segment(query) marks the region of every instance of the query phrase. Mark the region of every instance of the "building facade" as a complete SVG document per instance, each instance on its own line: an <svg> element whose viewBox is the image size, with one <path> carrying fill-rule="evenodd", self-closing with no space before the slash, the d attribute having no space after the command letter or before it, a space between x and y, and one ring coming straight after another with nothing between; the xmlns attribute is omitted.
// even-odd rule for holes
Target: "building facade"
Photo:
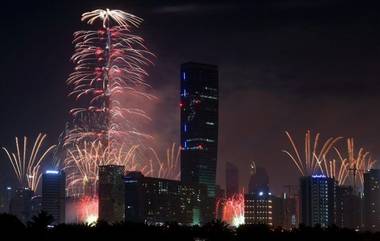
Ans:
<svg viewBox="0 0 380 241"><path fill-rule="evenodd" d="M30 220L32 212L32 198L34 193L31 189L27 188L16 188L11 199L10 204L10 213L14 215L21 221L25 223Z"/></svg>
<svg viewBox="0 0 380 241"><path fill-rule="evenodd" d="M42 195L36 195L32 197L31 202L31 217L36 216L42 211Z"/></svg>
<svg viewBox="0 0 380 241"><path fill-rule="evenodd" d="M353 187L349 186L336 186L336 214L335 223L338 227L345 228L355 229L356 230L360 228L361 224L361 210L360 197L354 193Z"/></svg>
<svg viewBox="0 0 380 241"><path fill-rule="evenodd" d="M184 183L192 185L203 184L207 186L208 197L215 198L216 191L216 173L218 142L218 66L190 62L181 65L181 91L180 95L181 121L181 179Z"/></svg>
<svg viewBox="0 0 380 241"><path fill-rule="evenodd" d="M301 211L301 221L304 225L309 226L321 225L322 227L326 227L335 223L335 209L336 187L334 179L327 177L323 175L315 175L311 176L301 177L300 181Z"/></svg>
<svg viewBox="0 0 380 241"><path fill-rule="evenodd" d="M0 203L0 213L9 213L10 211L10 203L12 198L14 194L14 191L12 187L8 186L3 188L2 188L1 192Z"/></svg>
<svg viewBox="0 0 380 241"><path fill-rule="evenodd" d="M53 223L56 224L65 223L65 196L66 177L64 171L51 170L47 170L42 176L42 210L53 216L54 220Z"/></svg>
<svg viewBox="0 0 380 241"><path fill-rule="evenodd" d="M248 192L252 193L257 192L269 192L269 177L265 168L258 166L256 168L256 165L254 169L251 173L248 186Z"/></svg>
<svg viewBox="0 0 380 241"><path fill-rule="evenodd" d="M207 197L207 190L205 186L201 188L187 184L184 184L178 181L158 178L148 177L143 176L140 172L130 172L124 177L125 189L125 220L129 222L143 222L153 224L160 224L174 221L183 224L199 224L203 223L203 214L205 210L204 201Z"/></svg>
<svg viewBox="0 0 380 241"><path fill-rule="evenodd" d="M244 213L245 224L265 224L273 226L273 198L270 192L265 192L259 191L261 192L253 192L245 194L245 198Z"/></svg>
<svg viewBox="0 0 380 241"><path fill-rule="evenodd" d="M124 220L125 207L124 197L125 199L124 174L124 166L114 165L104 165L99 167L99 191L98 195L99 199L99 220L105 221L109 223L116 223L120 222Z"/></svg>
<svg viewBox="0 0 380 241"><path fill-rule="evenodd" d="M380 169L372 169L365 173L364 174L364 208L363 212L364 214L364 225L367 230L380 231Z"/></svg>
<svg viewBox="0 0 380 241"><path fill-rule="evenodd" d="M283 223L282 227L289 230L295 228L297 228L299 224L299 200L298 195L289 196L289 194L288 193L284 193L282 199L283 197Z"/></svg>

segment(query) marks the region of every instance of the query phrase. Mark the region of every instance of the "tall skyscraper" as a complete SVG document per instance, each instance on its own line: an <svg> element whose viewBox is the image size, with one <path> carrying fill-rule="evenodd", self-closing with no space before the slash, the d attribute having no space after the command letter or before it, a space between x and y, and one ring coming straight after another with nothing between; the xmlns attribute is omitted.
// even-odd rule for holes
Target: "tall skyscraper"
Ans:
<svg viewBox="0 0 380 241"><path fill-rule="evenodd" d="M124 178L124 167L117 165L106 165L102 166L99 166L99 219L111 223L115 223L120 222L124 220L124 211L125 213L124 204L124 193L125 193L123 176Z"/></svg>
<svg viewBox="0 0 380 241"><path fill-rule="evenodd" d="M336 186L336 219L335 223L338 227L345 228L355 229L359 229L361 224L360 220L361 212L360 201L360 197L354 193L353 187L349 186Z"/></svg>
<svg viewBox="0 0 380 241"><path fill-rule="evenodd" d="M298 227L299 223L299 200L298 195L289 195L290 192L289 190L289 193L283 193L283 198L282 196L283 202L283 223L282 227L285 229L290 229Z"/></svg>
<svg viewBox="0 0 380 241"><path fill-rule="evenodd" d="M181 110L181 144L182 148L181 153L181 178L184 183L193 184L206 184L208 191L208 196L214 198L216 189L216 173L218 142L218 70L217 66L212 65L188 62L181 65L181 100L180 104Z"/></svg>
<svg viewBox="0 0 380 241"><path fill-rule="evenodd" d="M31 202L31 217L36 216L42 211L42 195L36 195L32 197Z"/></svg>
<svg viewBox="0 0 380 241"><path fill-rule="evenodd" d="M314 226L319 224L324 227L334 224L335 212L335 197L336 193L335 186L335 182L333 178L329 178L323 175L312 175L314 176L301 177L300 181L301 201L301 212L302 218L301 222L307 226Z"/></svg>
<svg viewBox="0 0 380 241"><path fill-rule="evenodd" d="M54 220L53 223L56 224L65 223L65 189L66 177L64 171L48 170L42 175L42 210L53 216Z"/></svg>
<svg viewBox="0 0 380 241"><path fill-rule="evenodd" d="M380 169L372 169L364 174L364 211L363 209L364 215L364 225L366 229L374 231L380 231Z"/></svg>
<svg viewBox="0 0 380 241"><path fill-rule="evenodd" d="M14 191L12 187L8 186L3 188L2 188L1 192L0 203L0 213L9 213L10 209L9 211L11 199L13 197L14 193Z"/></svg>
<svg viewBox="0 0 380 241"><path fill-rule="evenodd" d="M269 177L265 168L261 167L258 166L257 168L255 165L253 169L251 169L251 175L248 186L248 192L252 193L259 192L269 192Z"/></svg>
<svg viewBox="0 0 380 241"><path fill-rule="evenodd" d="M239 174L238 167L232 163L228 162L226 164L226 171L225 175L226 183L226 194L227 198L231 197L239 192Z"/></svg>
<svg viewBox="0 0 380 241"><path fill-rule="evenodd" d="M32 197L34 192L28 188L17 188L14 193L11 199L10 204L10 213L14 215L21 221L25 223L31 218L32 206Z"/></svg>

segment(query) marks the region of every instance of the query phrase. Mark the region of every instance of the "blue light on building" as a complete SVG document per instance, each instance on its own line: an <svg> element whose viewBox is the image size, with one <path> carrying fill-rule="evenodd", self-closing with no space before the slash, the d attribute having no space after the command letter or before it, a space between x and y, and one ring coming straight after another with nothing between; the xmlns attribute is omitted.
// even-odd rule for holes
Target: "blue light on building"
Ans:
<svg viewBox="0 0 380 241"><path fill-rule="evenodd" d="M48 170L44 173L49 174L59 174L59 171L55 170Z"/></svg>
<svg viewBox="0 0 380 241"><path fill-rule="evenodd" d="M185 146L181 150L181 180L187 184L201 184L207 186L208 196L212 198L215 197L216 189L216 173L218 145L217 146L218 134L218 67L213 65L189 62L181 65L181 125L181 143Z"/></svg>
<svg viewBox="0 0 380 241"><path fill-rule="evenodd" d="M312 178L326 178L326 176L324 175L313 175Z"/></svg>

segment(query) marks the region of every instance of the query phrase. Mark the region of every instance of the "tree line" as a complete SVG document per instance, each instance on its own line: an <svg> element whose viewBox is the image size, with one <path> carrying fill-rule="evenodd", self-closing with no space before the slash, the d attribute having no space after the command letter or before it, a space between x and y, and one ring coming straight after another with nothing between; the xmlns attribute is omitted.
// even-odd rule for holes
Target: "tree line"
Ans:
<svg viewBox="0 0 380 241"><path fill-rule="evenodd" d="M93 241L98 240L106 241L111 240L135 240L139 241L146 240L185 241L246 241L250 240L255 241L271 241L275 240L288 241L317 241L340 240L349 241L353 240L368 241L380 241L380 233L366 232L358 232L353 230L340 228L333 226L327 228L315 227L306 227L302 225L298 228L291 230L285 230L279 227L275 229L265 225L242 225L236 228L232 227L218 219L202 226L186 226L175 223L168 223L161 225L149 225L141 223L126 223L126 222L111 224L102 221L92 224L60 224L52 227L53 217L42 211L39 215L35 216L25 225L14 216L9 214L0 214L0 240L18 240L25 237L29 240L39 240L60 241L89 240Z"/></svg>

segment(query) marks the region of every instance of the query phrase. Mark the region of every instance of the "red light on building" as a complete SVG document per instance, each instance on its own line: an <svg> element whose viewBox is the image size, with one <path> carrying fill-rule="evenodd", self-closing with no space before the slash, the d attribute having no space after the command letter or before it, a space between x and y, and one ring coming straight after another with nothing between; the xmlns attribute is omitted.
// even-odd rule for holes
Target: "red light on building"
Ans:
<svg viewBox="0 0 380 241"><path fill-rule="evenodd" d="M95 55L100 56L102 54L103 54L104 51L100 48L97 48L95 52Z"/></svg>

